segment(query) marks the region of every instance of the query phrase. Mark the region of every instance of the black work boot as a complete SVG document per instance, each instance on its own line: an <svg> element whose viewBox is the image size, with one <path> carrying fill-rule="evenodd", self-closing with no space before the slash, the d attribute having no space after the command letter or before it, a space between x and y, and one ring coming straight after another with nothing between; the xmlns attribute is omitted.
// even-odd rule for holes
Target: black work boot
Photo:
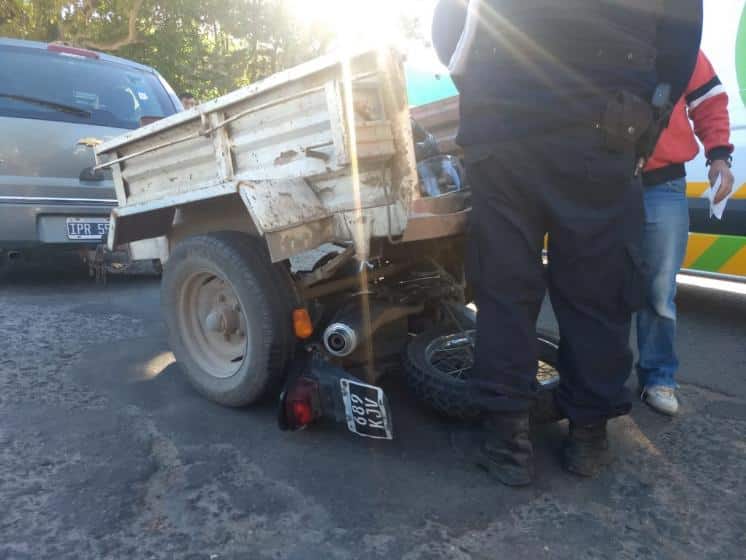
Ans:
<svg viewBox="0 0 746 560"><path fill-rule="evenodd" d="M596 476L603 468L611 464L613 458L609 447L606 429L606 419L592 424L580 425L570 423L569 436L565 443L563 451L563 458L564 468L571 473L586 477Z"/></svg>
<svg viewBox="0 0 746 560"><path fill-rule="evenodd" d="M567 417L556 403L554 391L539 391L536 400L530 411L530 418L532 425L536 426L558 422Z"/></svg>
<svg viewBox="0 0 746 560"><path fill-rule="evenodd" d="M501 483L510 486L524 486L532 483L533 473L533 450L529 435L529 413L511 413L489 414L485 419L483 424L484 432L484 440L476 458L477 465L486 470L488 474Z"/></svg>

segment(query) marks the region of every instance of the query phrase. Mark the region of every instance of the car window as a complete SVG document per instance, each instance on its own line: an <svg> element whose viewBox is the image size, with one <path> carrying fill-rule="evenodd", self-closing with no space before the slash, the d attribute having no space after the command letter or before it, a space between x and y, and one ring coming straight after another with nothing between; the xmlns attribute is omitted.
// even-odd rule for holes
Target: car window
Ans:
<svg viewBox="0 0 746 560"><path fill-rule="evenodd" d="M134 129L140 126L141 117L165 117L175 112L174 105L156 74L113 62L36 49L9 47L0 47L0 116L9 116L82 123L113 127ZM67 107L80 110L63 110Z"/></svg>

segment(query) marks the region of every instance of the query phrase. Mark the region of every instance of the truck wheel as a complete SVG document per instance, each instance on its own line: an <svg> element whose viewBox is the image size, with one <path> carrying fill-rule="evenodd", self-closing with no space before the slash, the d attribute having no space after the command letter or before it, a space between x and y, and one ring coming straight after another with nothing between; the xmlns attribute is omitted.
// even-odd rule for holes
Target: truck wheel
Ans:
<svg viewBox="0 0 746 560"><path fill-rule="evenodd" d="M417 398L440 414L460 420L471 421L478 419L484 411L468 397L465 379L473 365L474 322L467 331L460 331L454 327L443 326L437 327L416 336L410 341L405 352L404 369L407 382ZM531 415L543 419L556 419L552 393L559 383L559 375L556 368L557 362L558 338L549 332L537 330L537 339L539 346L539 361L537 365L537 384L539 388L539 397Z"/></svg>
<svg viewBox="0 0 746 560"><path fill-rule="evenodd" d="M257 402L271 389L279 385L294 343L291 320L292 299L286 278L282 278L283 271L273 266L262 241L236 232L222 232L189 238L178 244L166 264L162 280L162 306L168 329L171 348L195 388L210 399L226 406L241 406Z"/></svg>

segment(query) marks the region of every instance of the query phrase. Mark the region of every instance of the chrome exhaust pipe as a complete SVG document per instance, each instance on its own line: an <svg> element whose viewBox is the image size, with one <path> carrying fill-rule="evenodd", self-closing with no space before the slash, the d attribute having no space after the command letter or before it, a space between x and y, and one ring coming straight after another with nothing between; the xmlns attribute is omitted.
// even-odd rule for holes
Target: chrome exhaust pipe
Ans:
<svg viewBox="0 0 746 560"><path fill-rule="evenodd" d="M322 337L325 348L330 355L340 358L348 357L356 351L363 342L371 338L382 327L392 322L423 311L423 305L406 306L377 302L371 302L369 307L368 326L364 327L362 308L360 302L347 307L337 314L334 320L325 330Z"/></svg>
<svg viewBox="0 0 746 560"><path fill-rule="evenodd" d="M326 350L332 355L336 357L347 357L355 351L359 343L359 337L356 331L351 325L341 322L335 322L328 326L323 335L323 340Z"/></svg>

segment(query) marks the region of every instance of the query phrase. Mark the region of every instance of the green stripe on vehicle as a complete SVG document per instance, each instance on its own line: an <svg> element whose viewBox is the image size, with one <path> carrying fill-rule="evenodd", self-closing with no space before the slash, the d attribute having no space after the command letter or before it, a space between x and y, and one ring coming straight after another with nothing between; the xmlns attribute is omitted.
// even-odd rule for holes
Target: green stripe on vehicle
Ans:
<svg viewBox="0 0 746 560"><path fill-rule="evenodd" d="M746 8L741 12L739 27L736 38L736 53L735 53L737 77L741 96L743 103L746 104Z"/></svg>
<svg viewBox="0 0 746 560"><path fill-rule="evenodd" d="M720 236L689 268L706 271L716 272L746 244L746 240L744 237L728 236Z"/></svg>

